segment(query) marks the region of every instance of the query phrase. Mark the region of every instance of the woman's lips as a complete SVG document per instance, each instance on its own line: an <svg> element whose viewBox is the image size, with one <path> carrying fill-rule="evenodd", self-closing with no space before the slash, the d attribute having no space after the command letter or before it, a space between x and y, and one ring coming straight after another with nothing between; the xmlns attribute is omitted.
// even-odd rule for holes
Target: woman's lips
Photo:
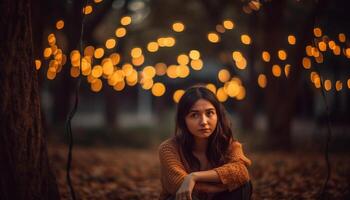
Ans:
<svg viewBox="0 0 350 200"><path fill-rule="evenodd" d="M204 132L210 132L210 129L199 129L199 131Z"/></svg>

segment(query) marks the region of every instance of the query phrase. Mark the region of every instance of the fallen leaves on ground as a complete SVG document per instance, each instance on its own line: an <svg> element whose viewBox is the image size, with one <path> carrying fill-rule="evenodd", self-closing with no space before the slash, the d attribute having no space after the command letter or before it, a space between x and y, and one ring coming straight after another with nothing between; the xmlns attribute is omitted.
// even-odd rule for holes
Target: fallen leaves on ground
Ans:
<svg viewBox="0 0 350 200"><path fill-rule="evenodd" d="M78 199L150 200L158 199L161 188L159 177L160 177L160 170L157 149L142 150L138 149L114 148L88 147L74 147L71 174L73 186ZM319 195L325 181L327 168L322 154L308 153L261 152L248 154L253 163L250 169L251 178L253 183L253 199L316 199ZM331 165L332 173L328 185L328 195L329 199L349 199L350 177L350 159L348 155L331 154ZM66 181L66 171L67 147L59 145L52 145L49 150L50 159L58 182L60 193L62 199L69 199L68 185Z"/></svg>

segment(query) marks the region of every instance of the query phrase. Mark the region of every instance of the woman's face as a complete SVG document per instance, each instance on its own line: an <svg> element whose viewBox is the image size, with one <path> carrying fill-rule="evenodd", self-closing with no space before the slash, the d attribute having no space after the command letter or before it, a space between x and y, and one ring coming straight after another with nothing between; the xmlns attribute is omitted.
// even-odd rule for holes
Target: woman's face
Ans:
<svg viewBox="0 0 350 200"><path fill-rule="evenodd" d="M217 115L215 107L208 101L204 99L199 99L192 107L189 112L185 118L185 121L188 129L192 135L196 138L201 139L208 138L212 134L216 127L217 123Z"/></svg>

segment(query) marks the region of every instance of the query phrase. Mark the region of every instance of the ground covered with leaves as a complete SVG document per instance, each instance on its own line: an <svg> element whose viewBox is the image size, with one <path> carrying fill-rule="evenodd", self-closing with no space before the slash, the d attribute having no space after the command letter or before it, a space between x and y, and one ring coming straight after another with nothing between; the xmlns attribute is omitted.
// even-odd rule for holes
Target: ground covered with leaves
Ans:
<svg viewBox="0 0 350 200"><path fill-rule="evenodd" d="M144 150L140 149L114 148L98 147L74 147L72 169L72 180L76 195L78 199L101 199L150 200L157 199L161 188L159 179L160 171L157 150L153 149ZM327 168L322 154L310 153L288 153L287 152L261 152L247 153L247 156L252 160L253 164L250 169L251 176L253 184L253 199L315 199L317 198L325 180ZM350 159L348 155L343 153L330 154L332 174L328 186L328 195L329 199L349 199L350 177ZM50 145L49 152L51 163L57 178L62 199L68 199L68 188L66 180L66 173L67 147L58 145Z"/></svg>

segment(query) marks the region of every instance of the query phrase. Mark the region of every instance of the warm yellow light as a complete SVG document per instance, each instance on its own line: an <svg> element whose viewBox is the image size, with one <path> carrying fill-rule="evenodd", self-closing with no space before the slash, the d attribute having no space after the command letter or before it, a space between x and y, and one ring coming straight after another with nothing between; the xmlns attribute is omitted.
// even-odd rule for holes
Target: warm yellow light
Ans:
<svg viewBox="0 0 350 200"><path fill-rule="evenodd" d="M92 82L91 86L91 90L94 92L99 92L102 88L102 81L100 79L96 79Z"/></svg>
<svg viewBox="0 0 350 200"><path fill-rule="evenodd" d="M71 50L70 57L70 58L72 66L79 67L80 65L80 52L77 50L73 50L72 52Z"/></svg>
<svg viewBox="0 0 350 200"><path fill-rule="evenodd" d="M287 77L289 77L290 71L291 64L290 66L290 64L286 64L284 70L286 78Z"/></svg>
<svg viewBox="0 0 350 200"><path fill-rule="evenodd" d="M65 65L65 64L67 60L67 58L65 54L62 54L62 56L61 65Z"/></svg>
<svg viewBox="0 0 350 200"><path fill-rule="evenodd" d="M84 52L84 56L88 56L93 57L95 48L93 47L95 46L87 46L86 48L85 46Z"/></svg>
<svg viewBox="0 0 350 200"><path fill-rule="evenodd" d="M152 66L147 66L142 70L143 74L142 72L144 78L147 79L151 79L156 75L156 71L154 67Z"/></svg>
<svg viewBox="0 0 350 200"><path fill-rule="evenodd" d="M136 47L132 49L131 52L131 57L136 58L141 56L142 54L142 49L138 47Z"/></svg>
<svg viewBox="0 0 350 200"><path fill-rule="evenodd" d="M191 50L189 54L189 56L192 60L196 60L200 58L200 52L197 50Z"/></svg>
<svg viewBox="0 0 350 200"><path fill-rule="evenodd" d="M289 35L288 38L288 43L291 45L295 45L296 43L296 37L293 35Z"/></svg>
<svg viewBox="0 0 350 200"><path fill-rule="evenodd" d="M347 85L350 90L350 79L347 80Z"/></svg>
<svg viewBox="0 0 350 200"><path fill-rule="evenodd" d="M322 35L322 31L319 27L315 27L313 30L315 36L317 37L321 37Z"/></svg>
<svg viewBox="0 0 350 200"><path fill-rule="evenodd" d="M135 86L137 84L137 80L135 81L130 81L127 79L126 81L127 85L131 86Z"/></svg>
<svg viewBox="0 0 350 200"><path fill-rule="evenodd" d="M181 98L185 92L184 90L180 89L178 90L176 90L173 95L173 98L174 102L178 103Z"/></svg>
<svg viewBox="0 0 350 200"><path fill-rule="evenodd" d="M119 82L124 80L125 75L123 71L124 70L117 69L119 70L114 71L112 75L110 76L109 77L108 81L109 85L113 86Z"/></svg>
<svg viewBox="0 0 350 200"><path fill-rule="evenodd" d="M95 3L99 3L103 1L104 0L94 0Z"/></svg>
<svg viewBox="0 0 350 200"><path fill-rule="evenodd" d="M129 25L132 21L132 18L129 16L125 16L121 18L120 23L125 26Z"/></svg>
<svg viewBox="0 0 350 200"><path fill-rule="evenodd" d="M116 40L112 38L111 38L107 40L105 44L105 45L107 49L111 49L115 47L116 43Z"/></svg>
<svg viewBox="0 0 350 200"><path fill-rule="evenodd" d="M285 50L279 50L278 52L278 56L280 60L286 60L287 58L287 54Z"/></svg>
<svg viewBox="0 0 350 200"><path fill-rule="evenodd" d="M137 82L138 78L138 74L136 70L134 68L132 72L129 76L126 77L126 78L128 85L133 86L132 85L133 85L132 83ZM129 84L131 83L131 85Z"/></svg>
<svg viewBox="0 0 350 200"><path fill-rule="evenodd" d="M221 102L225 102L227 100L228 96L224 90L224 88L222 87L220 88L218 88L216 95L219 101Z"/></svg>
<svg viewBox="0 0 350 200"><path fill-rule="evenodd" d="M323 54L321 53L319 53L319 56L315 58L316 62L319 63L323 63Z"/></svg>
<svg viewBox="0 0 350 200"><path fill-rule="evenodd" d="M71 67L70 70L70 75L75 78L76 78L80 75L80 71L79 67Z"/></svg>
<svg viewBox="0 0 350 200"><path fill-rule="evenodd" d="M152 88L153 84L154 84L153 79L143 79L142 78L141 83L143 89L148 90Z"/></svg>
<svg viewBox="0 0 350 200"><path fill-rule="evenodd" d="M39 70L41 66L41 60L36 59L35 62L36 70Z"/></svg>
<svg viewBox="0 0 350 200"><path fill-rule="evenodd" d="M267 80L266 75L262 74L259 74L258 79L258 83L259 87L264 88L265 88L267 84Z"/></svg>
<svg viewBox="0 0 350 200"><path fill-rule="evenodd" d="M163 83L157 82L159 83L155 83L152 88L152 93L154 96L158 96L158 97L163 95L165 93L166 89Z"/></svg>
<svg viewBox="0 0 350 200"><path fill-rule="evenodd" d="M244 13L248 14L252 13L252 9L248 6L249 4L245 6L242 7L244 8L242 8Z"/></svg>
<svg viewBox="0 0 350 200"><path fill-rule="evenodd" d="M339 33L338 38L340 42L345 42L346 41L346 37L344 33Z"/></svg>
<svg viewBox="0 0 350 200"><path fill-rule="evenodd" d="M121 38L125 36L127 32L125 28L123 27L119 27L121 28L117 28L115 31L115 36L119 38Z"/></svg>
<svg viewBox="0 0 350 200"><path fill-rule="evenodd" d="M167 68L167 72L166 72L168 77L174 79L178 77L177 68L177 66L175 65L171 65Z"/></svg>
<svg viewBox="0 0 350 200"><path fill-rule="evenodd" d="M178 76L181 78L187 78L185 77L189 76L190 72L189 67L186 65L179 65L177 69Z"/></svg>
<svg viewBox="0 0 350 200"><path fill-rule="evenodd" d="M192 69L197 70L201 70L203 66L203 63L201 59L197 59L199 60L192 60L190 64L192 68Z"/></svg>
<svg viewBox="0 0 350 200"><path fill-rule="evenodd" d="M231 77L230 73L227 69L223 69L219 71L218 76L219 81L221 81L223 83L227 82L230 78Z"/></svg>
<svg viewBox="0 0 350 200"><path fill-rule="evenodd" d="M55 60L51 60L49 63L49 68L51 68L55 69L55 72L57 72L58 67L59 63Z"/></svg>
<svg viewBox="0 0 350 200"><path fill-rule="evenodd" d="M82 72L83 75L88 76L91 72L91 65L88 59L89 58L83 57L82 60L81 68Z"/></svg>
<svg viewBox="0 0 350 200"><path fill-rule="evenodd" d="M263 51L262 53L262 57L263 61L268 62L270 61L270 55L268 51Z"/></svg>
<svg viewBox="0 0 350 200"><path fill-rule="evenodd" d="M223 23L224 28L228 30L229 30L233 29L235 25L233 21L229 20L224 20Z"/></svg>
<svg viewBox="0 0 350 200"><path fill-rule="evenodd" d="M166 45L166 38L161 37L157 39L157 42L160 47L165 47Z"/></svg>
<svg viewBox="0 0 350 200"><path fill-rule="evenodd" d="M279 65L276 64L272 66L272 72L275 77L280 77L281 75L281 69Z"/></svg>
<svg viewBox="0 0 350 200"><path fill-rule="evenodd" d="M83 13L86 15L90 14L91 12L92 14L93 8L91 5L88 5L83 8Z"/></svg>
<svg viewBox="0 0 350 200"><path fill-rule="evenodd" d="M235 63L237 68L242 70L246 68L247 64L247 63L246 59L242 57L242 59L236 62Z"/></svg>
<svg viewBox="0 0 350 200"><path fill-rule="evenodd" d="M104 75L108 75L107 76L112 74L114 70L114 67L112 63L111 59L106 59L105 62L102 63L103 73Z"/></svg>
<svg viewBox="0 0 350 200"><path fill-rule="evenodd" d="M238 51L234 51L233 53L232 51L232 57L235 62L238 62L242 60L243 58L243 57L242 53Z"/></svg>
<svg viewBox="0 0 350 200"><path fill-rule="evenodd" d="M177 60L178 64L183 65L187 65L189 62L189 57L185 54L180 54L177 58Z"/></svg>
<svg viewBox="0 0 350 200"><path fill-rule="evenodd" d="M311 61L308 57L304 57L302 60L302 64L305 69L310 69L311 67Z"/></svg>
<svg viewBox="0 0 350 200"><path fill-rule="evenodd" d="M132 58L132 64L135 66L140 66L144 63L145 57L142 55L136 58Z"/></svg>
<svg viewBox="0 0 350 200"><path fill-rule="evenodd" d="M332 85L331 81L327 79L327 80L324 81L324 87L326 91L330 91L332 89Z"/></svg>
<svg viewBox="0 0 350 200"><path fill-rule="evenodd" d="M132 73L134 69L132 65L128 63L125 63L122 67L123 73L124 71L125 76L130 76Z"/></svg>
<svg viewBox="0 0 350 200"><path fill-rule="evenodd" d="M341 81L337 80L336 83L335 87L336 85L336 90L338 91L342 90L342 88L343 86Z"/></svg>
<svg viewBox="0 0 350 200"><path fill-rule="evenodd" d="M49 58L50 57L52 53L52 49L50 48L45 48L43 54L43 55L45 58Z"/></svg>
<svg viewBox="0 0 350 200"><path fill-rule="evenodd" d="M184 31L185 27L183 23L179 22L175 22L174 24L173 22L172 29L176 32L180 32Z"/></svg>
<svg viewBox="0 0 350 200"><path fill-rule="evenodd" d="M316 78L315 76L314 83L315 88L320 88L321 86L321 80L319 76L317 76Z"/></svg>
<svg viewBox="0 0 350 200"><path fill-rule="evenodd" d="M322 41L318 43L319 50L322 51L326 51L327 47L326 43L323 41Z"/></svg>
<svg viewBox="0 0 350 200"><path fill-rule="evenodd" d="M114 65L117 65L120 61L120 55L117 53L113 53L108 57L112 60L112 64Z"/></svg>
<svg viewBox="0 0 350 200"><path fill-rule="evenodd" d="M62 20L60 20L56 22L56 29L60 30L64 28L64 21Z"/></svg>
<svg viewBox="0 0 350 200"><path fill-rule="evenodd" d="M55 79L56 75L56 72L54 68L49 68L47 72L47 79L51 80Z"/></svg>
<svg viewBox="0 0 350 200"><path fill-rule="evenodd" d="M55 55L58 53L58 49L57 45L53 45L51 46L52 54Z"/></svg>
<svg viewBox="0 0 350 200"><path fill-rule="evenodd" d="M94 78L91 74L87 76L87 81L90 83L94 82L96 79L97 78Z"/></svg>
<svg viewBox="0 0 350 200"><path fill-rule="evenodd" d="M171 37L167 37L166 39L165 37L165 46L169 47L173 47L174 46L176 42L175 38Z"/></svg>
<svg viewBox="0 0 350 200"><path fill-rule="evenodd" d="M258 11L260 8L261 7L261 3L259 1L253 0L249 2L248 5L251 10Z"/></svg>
<svg viewBox="0 0 350 200"><path fill-rule="evenodd" d="M339 46L335 46L335 48L333 50L334 55L340 55L341 51L340 47Z"/></svg>
<svg viewBox="0 0 350 200"><path fill-rule="evenodd" d="M242 86L239 87L239 92L237 96L236 97L237 100L243 100L244 99L246 95L246 91L244 87Z"/></svg>
<svg viewBox="0 0 350 200"><path fill-rule="evenodd" d="M116 83L113 87L116 91L121 91L125 88L125 84L124 80L122 81L120 81Z"/></svg>
<svg viewBox="0 0 350 200"><path fill-rule="evenodd" d="M48 38L48 42L50 46L52 46L56 44L56 38L54 34L52 32L50 35L49 33L47 40Z"/></svg>
<svg viewBox="0 0 350 200"><path fill-rule="evenodd" d="M251 43L251 39L249 35L245 34L244 34L242 35L241 36L241 42L246 45L252 44Z"/></svg>
<svg viewBox="0 0 350 200"><path fill-rule="evenodd" d="M220 33L224 33L225 31L224 25L223 27L221 24L217 24L219 25L216 25L216 31Z"/></svg>
<svg viewBox="0 0 350 200"><path fill-rule="evenodd" d="M157 42L149 42L147 46L147 50L150 52L154 52L158 51L159 47L159 46Z"/></svg>
<svg viewBox="0 0 350 200"><path fill-rule="evenodd" d="M345 53L345 54L349 59L350 57L350 48L346 48Z"/></svg>
<svg viewBox="0 0 350 200"><path fill-rule="evenodd" d="M207 84L206 85L207 90L208 89L215 94L216 94L216 86L214 84L210 83L209 83Z"/></svg>
<svg viewBox="0 0 350 200"><path fill-rule="evenodd" d="M321 86L321 81L320 77L317 73L313 71L313 72L310 73L310 78L312 83L314 83L314 85L316 88L320 88Z"/></svg>
<svg viewBox="0 0 350 200"><path fill-rule="evenodd" d="M237 96L239 92L239 88L240 86L238 82L234 81L228 81L230 82L226 82L224 86L224 90L227 95L231 97L232 97L232 98Z"/></svg>
<svg viewBox="0 0 350 200"><path fill-rule="evenodd" d="M333 50L334 50L334 49L336 45L334 41L332 40L331 39L328 43L329 48Z"/></svg>
<svg viewBox="0 0 350 200"><path fill-rule="evenodd" d="M97 48L94 53L94 57L98 59L103 57L104 53L104 49L102 48Z"/></svg>
<svg viewBox="0 0 350 200"><path fill-rule="evenodd" d="M95 65L93 68L91 73L92 77L97 78L101 77L103 72L103 69L101 65Z"/></svg>
<svg viewBox="0 0 350 200"><path fill-rule="evenodd" d="M166 74L167 68L166 64L164 63L158 63L155 65L156 73L158 76L162 76Z"/></svg>
<svg viewBox="0 0 350 200"><path fill-rule="evenodd" d="M313 52L313 47L311 45L307 45L305 50L308 57L309 56L313 56L312 50Z"/></svg>
<svg viewBox="0 0 350 200"><path fill-rule="evenodd" d="M213 32L209 33L208 33L207 37L210 42L214 43L218 43L220 40L220 39L219 35Z"/></svg>

